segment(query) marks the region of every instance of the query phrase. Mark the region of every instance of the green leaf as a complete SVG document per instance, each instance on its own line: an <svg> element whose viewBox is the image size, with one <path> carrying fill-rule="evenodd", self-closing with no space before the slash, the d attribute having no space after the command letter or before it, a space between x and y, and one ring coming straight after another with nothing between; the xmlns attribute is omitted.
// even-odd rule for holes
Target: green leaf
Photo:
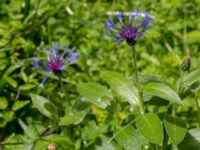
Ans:
<svg viewBox="0 0 200 150"><path fill-rule="evenodd" d="M119 131L119 133L114 137L117 142L122 146L124 150L133 150L133 146L134 148L134 150L141 150L141 146L142 147L146 144L148 143L139 133L135 128L130 125L128 125L128 126Z"/></svg>
<svg viewBox="0 0 200 150"><path fill-rule="evenodd" d="M54 117L53 112L50 112L49 109L46 108L45 105L51 105L50 101L47 99L41 96L33 94L31 94L31 97L33 104L36 108L37 109L44 115L49 118L53 119Z"/></svg>
<svg viewBox="0 0 200 150"><path fill-rule="evenodd" d="M0 97L0 110L6 109L8 105L8 100L4 97Z"/></svg>
<svg viewBox="0 0 200 150"><path fill-rule="evenodd" d="M26 83L28 84L25 84L19 88L22 90L29 90L35 88L36 85L34 84Z"/></svg>
<svg viewBox="0 0 200 150"><path fill-rule="evenodd" d="M144 86L143 87L143 91L153 96L157 96L169 101L180 104L183 104L180 98L176 92L166 85L161 83L153 82L154 83L150 83Z"/></svg>
<svg viewBox="0 0 200 150"><path fill-rule="evenodd" d="M194 30L187 33L187 42L192 43L200 43L200 31L196 30Z"/></svg>
<svg viewBox="0 0 200 150"><path fill-rule="evenodd" d="M67 126L71 124L77 125L78 124L83 120L85 116L85 112L77 112L73 113L70 113L65 116L64 117L60 119L59 125L62 126Z"/></svg>
<svg viewBox="0 0 200 150"><path fill-rule="evenodd" d="M159 77L151 75L141 75L140 74L139 79L140 84L144 84L143 85L153 82L157 82L162 83L163 82L162 79L159 78Z"/></svg>
<svg viewBox="0 0 200 150"><path fill-rule="evenodd" d="M28 142L29 143L34 142L34 141L38 136L39 134L36 127L34 125L30 125L28 126L20 119L18 119L18 122L21 127L23 130L26 136L27 137L29 137L25 139L27 143Z"/></svg>
<svg viewBox="0 0 200 150"><path fill-rule="evenodd" d="M200 68L198 69L197 69L193 71L186 76L184 77L183 82L183 86L188 89L191 89L191 87L193 91L194 90L197 88L198 89L200 85Z"/></svg>
<svg viewBox="0 0 200 150"><path fill-rule="evenodd" d="M16 111L22 108L31 102L27 100L28 101L15 101L13 105L12 104L12 108L15 112Z"/></svg>
<svg viewBox="0 0 200 150"><path fill-rule="evenodd" d="M105 71L103 72L102 73L102 77L109 85L112 89L126 100L132 105L134 105L138 103L138 96L136 87L132 84L131 83L128 79L121 74L116 72L109 71Z"/></svg>
<svg viewBox="0 0 200 150"><path fill-rule="evenodd" d="M7 122L12 121L14 119L15 115L14 111L10 110L7 110L2 112L2 116L5 120L6 119Z"/></svg>
<svg viewBox="0 0 200 150"><path fill-rule="evenodd" d="M14 88L18 87L17 86L17 81L10 77L6 76L3 77L4 81L5 81L9 84Z"/></svg>
<svg viewBox="0 0 200 150"><path fill-rule="evenodd" d="M186 135L184 139L178 146L179 150L200 150L200 128L196 128L194 129L190 129Z"/></svg>
<svg viewBox="0 0 200 150"><path fill-rule="evenodd" d="M124 150L118 143L113 140L108 143L109 139L110 138L105 137L101 137L101 142L102 144L101 145L97 144L95 146L95 150Z"/></svg>
<svg viewBox="0 0 200 150"><path fill-rule="evenodd" d="M34 148L34 150L43 150L47 148L49 144L55 144L55 145L58 149L59 150L74 150L74 143L72 143L68 136L64 135L66 136L62 135L53 134L46 136L45 136L41 139L43 140L39 140L35 143Z"/></svg>
<svg viewBox="0 0 200 150"><path fill-rule="evenodd" d="M184 122L184 121L177 117L173 117L173 116L166 115L164 121L164 125L166 129L168 135L172 143L175 145L179 144L184 138L186 134L187 128L186 130L186 126Z"/></svg>
<svg viewBox="0 0 200 150"><path fill-rule="evenodd" d="M107 97L111 97L111 94L109 90L105 87L96 83L81 83L77 85L77 89L80 94L88 101L96 105L97 105L102 108L106 108L109 104L109 101L107 101L103 98Z"/></svg>
<svg viewBox="0 0 200 150"><path fill-rule="evenodd" d="M136 121L136 126L140 133L150 142L156 144L161 144L163 140L163 128L161 122L159 118L156 114L152 113L149 113L139 117Z"/></svg>
<svg viewBox="0 0 200 150"><path fill-rule="evenodd" d="M6 81L7 82L13 87L16 88L17 86L17 82L12 78L8 76L14 71L20 67L20 65L12 65L14 66L10 66L4 73L3 76L0 80L0 87L1 89L4 85Z"/></svg>

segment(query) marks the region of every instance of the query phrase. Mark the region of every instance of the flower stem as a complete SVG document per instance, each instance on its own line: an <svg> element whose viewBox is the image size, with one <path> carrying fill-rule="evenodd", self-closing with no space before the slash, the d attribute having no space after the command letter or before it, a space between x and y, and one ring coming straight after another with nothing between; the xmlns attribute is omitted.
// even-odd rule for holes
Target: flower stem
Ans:
<svg viewBox="0 0 200 150"><path fill-rule="evenodd" d="M180 96L181 93L182 88L181 90L182 87L182 84L184 75L184 71L182 71L180 75L179 83L178 88L178 93ZM176 116L176 111L178 107L178 104L173 104L172 109L172 115L175 116Z"/></svg>
<svg viewBox="0 0 200 150"><path fill-rule="evenodd" d="M70 104L66 96L66 94L67 96L66 91L63 84L62 78L59 76L58 77L61 87L62 90L64 95L62 96L66 98L66 102L65 100L66 104L65 106L69 111L70 105Z"/></svg>
<svg viewBox="0 0 200 150"><path fill-rule="evenodd" d="M61 88L63 92L64 96L66 95L65 90L62 79L60 76L58 76L61 87Z"/></svg>
<svg viewBox="0 0 200 150"><path fill-rule="evenodd" d="M178 94L182 93L181 92L181 89L184 75L184 71L182 71L180 77L178 90Z"/></svg>
<svg viewBox="0 0 200 150"><path fill-rule="evenodd" d="M139 104L140 111L142 115L143 115L145 111L144 110L144 105L143 101L142 92L141 90L139 81L138 76L137 60L137 56L136 53L135 48L136 47L132 46L132 49L133 63L135 71L136 86L138 90Z"/></svg>

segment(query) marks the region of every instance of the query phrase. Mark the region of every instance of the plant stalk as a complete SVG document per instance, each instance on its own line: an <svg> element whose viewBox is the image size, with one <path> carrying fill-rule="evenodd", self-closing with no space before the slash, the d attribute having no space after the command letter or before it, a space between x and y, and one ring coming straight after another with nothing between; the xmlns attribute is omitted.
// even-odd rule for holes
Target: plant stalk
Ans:
<svg viewBox="0 0 200 150"><path fill-rule="evenodd" d="M59 76L58 76L61 87L62 90L64 95L62 96L68 98L66 96L66 94L67 96L66 91L63 84L62 78ZM66 106L65 104L66 108L70 109L68 108L70 108L70 104L68 100L67 98L65 102L66 102Z"/></svg>
<svg viewBox="0 0 200 150"><path fill-rule="evenodd" d="M184 71L182 71L180 75L179 83L178 88L178 94L180 95L181 94L182 86L183 79L184 75ZM178 104L173 104L172 109L172 115L175 116L176 115L176 111L178 107Z"/></svg>
<svg viewBox="0 0 200 150"><path fill-rule="evenodd" d="M142 92L140 86L138 75L137 61L137 57L136 53L135 48L136 47L132 46L132 49L133 63L135 71L136 86L138 90L139 104L140 111L143 116L145 112L144 109L144 105L143 101Z"/></svg>
<svg viewBox="0 0 200 150"><path fill-rule="evenodd" d="M178 90L178 94L182 93L181 92L182 84L184 75L184 71L182 71L180 77Z"/></svg>

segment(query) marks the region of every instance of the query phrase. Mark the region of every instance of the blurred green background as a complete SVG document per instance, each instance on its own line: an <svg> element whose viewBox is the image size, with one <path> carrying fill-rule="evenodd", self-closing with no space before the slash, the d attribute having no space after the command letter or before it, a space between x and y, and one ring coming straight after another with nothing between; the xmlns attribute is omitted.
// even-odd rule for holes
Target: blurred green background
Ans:
<svg viewBox="0 0 200 150"><path fill-rule="evenodd" d="M153 0L149 1L143 0L84 0L0 0L0 141L4 142L10 138L11 140L21 142L24 137L24 129L28 126L35 126L30 129L33 134L28 139L38 137L38 132L53 122L42 116L33 105L30 97L30 93L41 95L54 101L58 106L64 104L58 99L62 99L62 92L57 78L52 75L47 81L44 88L38 88L38 86L44 76L44 71L40 70L32 70L31 62L36 54L46 48L51 48L52 42L57 42L61 45L68 45L75 48L80 54L78 62L68 67L66 71L62 75L66 90L68 94L67 99L73 105L80 105L88 108L87 114L81 124L73 126L69 129L56 129L55 133L62 135L67 132L69 136L66 142L76 146L71 149L94 149L100 140L99 138L108 135L112 135L113 131L123 125L125 117L128 111L121 106L125 105L119 105L116 114L120 119L119 123L109 121L110 114L106 111L86 103L80 103L81 98L76 89L76 83L93 81L103 83L99 73L104 70L111 70L120 72L128 76L133 75L132 59L130 53L130 49L125 43L121 46L112 39L106 39L105 34L104 23L109 17L105 14L109 11L136 11L147 12L155 17L154 23L145 35L143 39L139 40L136 47L138 54L138 66L141 75L154 75L165 81L174 88L181 72L180 65L189 52L192 64L190 70L198 69L200 62L200 55L199 51L200 45L200 0ZM195 104L192 98L188 98L186 104L178 114L187 120L187 128L197 127L196 119ZM23 143L19 149L25 149ZM26 143L32 144L27 139ZM12 146L6 148L12 150Z"/></svg>

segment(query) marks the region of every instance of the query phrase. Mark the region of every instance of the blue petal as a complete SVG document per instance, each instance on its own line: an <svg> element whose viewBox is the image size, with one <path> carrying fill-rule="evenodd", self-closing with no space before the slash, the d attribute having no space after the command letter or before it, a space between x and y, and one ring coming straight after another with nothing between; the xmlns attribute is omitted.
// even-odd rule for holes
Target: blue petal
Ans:
<svg viewBox="0 0 200 150"><path fill-rule="evenodd" d="M142 28L141 27L146 25L150 22L148 21L152 19L151 18L150 16L146 14L143 20L138 26L138 28Z"/></svg>
<svg viewBox="0 0 200 150"><path fill-rule="evenodd" d="M109 22L112 27L116 27L111 18L109 18Z"/></svg>
<svg viewBox="0 0 200 150"><path fill-rule="evenodd" d="M63 65L58 69L61 71L65 71L65 66Z"/></svg>
<svg viewBox="0 0 200 150"><path fill-rule="evenodd" d="M132 39L135 40L136 40L136 34L133 34Z"/></svg>
<svg viewBox="0 0 200 150"><path fill-rule="evenodd" d="M132 23L132 16L133 16L132 12L128 12L128 15L130 23Z"/></svg>
<svg viewBox="0 0 200 150"><path fill-rule="evenodd" d="M137 20L142 14L143 13L138 12L134 12L134 20L133 25L135 25Z"/></svg>
<svg viewBox="0 0 200 150"><path fill-rule="evenodd" d="M118 33L116 36L115 34L115 41L119 42L119 41L123 39L121 37Z"/></svg>
<svg viewBox="0 0 200 150"><path fill-rule="evenodd" d="M45 76L39 86L39 87L43 87L45 82L46 82L46 81L48 77L49 76Z"/></svg>
<svg viewBox="0 0 200 150"><path fill-rule="evenodd" d="M76 53L72 53L65 59L68 59L68 63L67 61L68 65L69 63L73 63L78 59L79 53L77 51Z"/></svg>
<svg viewBox="0 0 200 150"><path fill-rule="evenodd" d="M136 37L138 38L142 38L144 35L145 32L147 32L145 31L149 29L150 25L146 26L146 28Z"/></svg>
<svg viewBox="0 0 200 150"><path fill-rule="evenodd" d="M115 41L120 43L120 47L124 41L123 37L122 39L121 37L118 33L116 36L115 34Z"/></svg>
<svg viewBox="0 0 200 150"><path fill-rule="evenodd" d="M105 27L106 29L111 31L112 29L113 31L113 27L109 24L107 23L109 22L105 22Z"/></svg>
<svg viewBox="0 0 200 150"><path fill-rule="evenodd" d="M70 51L69 50L68 46L65 46L65 48L66 48L61 56L63 58L66 53Z"/></svg>
<svg viewBox="0 0 200 150"><path fill-rule="evenodd" d="M34 62L31 62L32 66L33 64L33 69L41 67L40 66L40 60L36 57L34 57Z"/></svg>
<svg viewBox="0 0 200 150"><path fill-rule="evenodd" d="M123 16L122 12L119 12L117 15L118 20L123 24Z"/></svg>
<svg viewBox="0 0 200 150"><path fill-rule="evenodd" d="M53 49L52 47L53 55L55 58L57 56L58 44L56 43L54 44L53 45Z"/></svg>
<svg viewBox="0 0 200 150"><path fill-rule="evenodd" d="M135 12L134 17L134 21L135 21L143 14L139 12Z"/></svg>

